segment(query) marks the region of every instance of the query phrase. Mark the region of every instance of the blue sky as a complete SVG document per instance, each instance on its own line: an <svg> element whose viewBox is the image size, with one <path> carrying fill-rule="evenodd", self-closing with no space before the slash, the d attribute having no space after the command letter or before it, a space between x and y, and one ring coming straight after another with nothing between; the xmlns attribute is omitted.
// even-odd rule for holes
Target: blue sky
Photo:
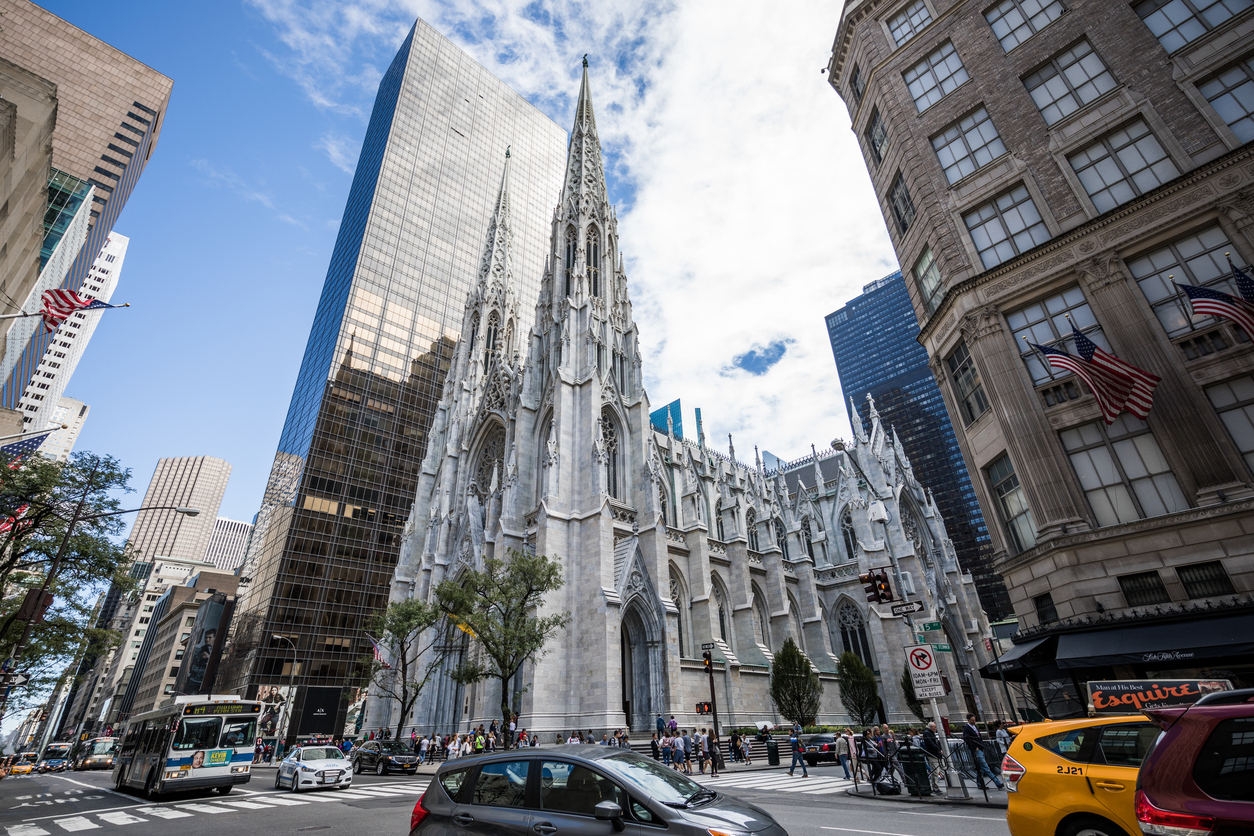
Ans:
<svg viewBox="0 0 1254 836"><path fill-rule="evenodd" d="M735 432L741 451L756 445L793 457L850 432L822 317L897 266L843 105L822 76L839 16L838 4L800 0L783 7L709 0L598 3L500 0L222 0L212 3L133 2L121 4L47 1L48 9L175 79L159 145L115 229L132 240L114 300L133 307L106 314L66 392L93 407L77 449L112 453L134 470L134 485L141 494L160 456L215 455L234 465L221 515L249 520L259 504L319 294L379 75L414 18L420 14L562 125L569 125L581 55L591 53L594 95L644 351L646 386L655 407L682 396L686 408L701 407L710 439Z"/></svg>

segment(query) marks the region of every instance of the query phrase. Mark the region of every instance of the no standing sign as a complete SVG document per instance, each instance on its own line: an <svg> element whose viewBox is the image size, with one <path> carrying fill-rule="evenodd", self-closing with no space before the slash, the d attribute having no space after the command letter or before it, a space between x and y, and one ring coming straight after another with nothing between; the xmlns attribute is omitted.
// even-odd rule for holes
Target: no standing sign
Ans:
<svg viewBox="0 0 1254 836"><path fill-rule="evenodd" d="M905 648L907 670L909 670L917 699L941 698L945 696L941 671L937 662L936 655L931 645L916 645Z"/></svg>

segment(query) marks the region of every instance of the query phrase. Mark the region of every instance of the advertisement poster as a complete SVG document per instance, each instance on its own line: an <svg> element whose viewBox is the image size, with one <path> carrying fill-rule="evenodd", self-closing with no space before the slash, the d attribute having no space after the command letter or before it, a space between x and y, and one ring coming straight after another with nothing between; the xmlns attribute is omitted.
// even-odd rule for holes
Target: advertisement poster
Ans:
<svg viewBox="0 0 1254 836"><path fill-rule="evenodd" d="M362 725L364 721L364 715L367 693L367 689L359 687L353 689L342 735L346 737L353 737L360 734Z"/></svg>
<svg viewBox="0 0 1254 836"><path fill-rule="evenodd" d="M298 729L298 736L316 735L321 736L330 736L337 733L335 722L340 707L341 687L306 687L304 701Z"/></svg>
<svg viewBox="0 0 1254 836"><path fill-rule="evenodd" d="M1150 680L1123 680L1089 681L1087 687L1089 704L1094 712L1122 714L1135 713L1145 709L1184 707L1192 704L1206 694L1233 689L1229 680L1154 679Z"/></svg>
<svg viewBox="0 0 1254 836"><path fill-rule="evenodd" d="M288 709L291 703L290 695L288 686L273 686L261 685L255 698L263 704L258 725L258 736L270 738L281 736L286 736L288 713Z"/></svg>
<svg viewBox="0 0 1254 836"><path fill-rule="evenodd" d="M182 663L173 690L183 694L202 694L211 692L217 660L221 652L221 646L229 628L233 600L224 594L219 593L202 602L198 608Z"/></svg>

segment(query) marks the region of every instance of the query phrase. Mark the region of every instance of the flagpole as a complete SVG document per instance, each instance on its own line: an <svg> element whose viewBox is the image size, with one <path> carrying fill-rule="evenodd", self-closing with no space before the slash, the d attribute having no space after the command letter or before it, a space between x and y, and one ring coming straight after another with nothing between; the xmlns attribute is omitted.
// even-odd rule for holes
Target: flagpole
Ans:
<svg viewBox="0 0 1254 836"><path fill-rule="evenodd" d="M68 429L68 424L62 424L58 427L55 427L50 430L47 428L36 431L36 433L21 433L14 435L0 436L0 441L23 437L29 435L40 433L47 431L54 431L57 429Z"/></svg>

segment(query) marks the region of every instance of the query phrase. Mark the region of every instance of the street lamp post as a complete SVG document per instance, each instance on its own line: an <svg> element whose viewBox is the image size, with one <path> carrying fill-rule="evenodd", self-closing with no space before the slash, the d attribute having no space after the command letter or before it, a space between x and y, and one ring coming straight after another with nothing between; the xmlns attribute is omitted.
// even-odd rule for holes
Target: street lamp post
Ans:
<svg viewBox="0 0 1254 836"><path fill-rule="evenodd" d="M271 639L286 641L291 648L293 653L291 667L289 670L289 688L286 702L287 706L283 739L285 742L291 727L291 720L294 710L294 703L295 699L294 690L294 675L297 662L297 653L295 644L290 638L277 634L273 634Z"/></svg>
<svg viewBox="0 0 1254 836"><path fill-rule="evenodd" d="M59 570L61 562L68 548L69 542L78 523L114 516L148 510L172 510L190 517L196 516L200 513L199 509L180 506L151 506L86 516L82 516L82 509L94 486L94 478L97 468L93 468L84 491L75 507L74 513L68 524L57 553L46 573L36 601L42 602L45 597L48 587ZM10 672L15 670L28 643L35 618L26 620L22 634L14 648L11 657L6 661L0 682L7 680ZM0 720L4 716L10 687L5 687L0 694Z"/></svg>

